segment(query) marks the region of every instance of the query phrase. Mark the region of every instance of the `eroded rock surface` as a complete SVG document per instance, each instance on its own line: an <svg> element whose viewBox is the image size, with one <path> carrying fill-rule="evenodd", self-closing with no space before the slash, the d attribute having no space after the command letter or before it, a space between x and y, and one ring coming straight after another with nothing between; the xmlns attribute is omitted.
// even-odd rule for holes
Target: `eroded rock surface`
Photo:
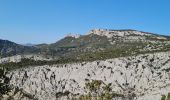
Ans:
<svg viewBox="0 0 170 100"><path fill-rule="evenodd" d="M161 95L170 93L170 72L169 74L170 66L170 52L162 52L160 53L147 54L129 57L125 57L110 59L103 61L98 61L78 63L71 64L53 65L51 66L47 65L15 70L8 75L11 79L10 84L11 84L19 88L41 100L54 100L58 99L65 100L70 100L73 95L83 95L88 93L84 85L89 81L94 80L100 80L107 84L111 84L112 90L116 93L124 95L126 98L130 94L134 94L134 100L160 100ZM56 97L58 93L62 93L66 95L60 95L60 97ZM123 98L117 98L118 100ZM127 98L123 99L128 100Z"/></svg>

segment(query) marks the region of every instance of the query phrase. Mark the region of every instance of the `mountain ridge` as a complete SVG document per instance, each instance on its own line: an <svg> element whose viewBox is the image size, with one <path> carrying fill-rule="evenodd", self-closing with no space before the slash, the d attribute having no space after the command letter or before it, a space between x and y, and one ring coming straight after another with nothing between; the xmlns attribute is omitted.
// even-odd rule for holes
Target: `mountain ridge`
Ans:
<svg viewBox="0 0 170 100"><path fill-rule="evenodd" d="M68 59L89 59L100 59L100 58L96 56L100 56L107 52L111 54L116 51L120 51L124 52L126 56L127 55L134 54L140 51L146 52L166 50L169 50L170 44L170 36L166 36L152 33L139 31L130 29L117 30L107 29L94 29L89 32L88 31L87 35L71 35L67 36L60 40L54 43L48 44L40 44L29 47L30 46L24 46L17 44L12 48L15 52L16 47L21 46L22 48L17 52L11 54L12 57L12 55L23 54L39 54L44 56L51 57L55 59L59 59L63 58ZM120 54L116 56L117 55L113 56L114 57L118 57L124 55L124 54L120 52ZM92 58L86 57L86 55L91 56L92 56ZM92 54L90 53L94 52L97 54ZM122 51L123 49L125 50L126 49L128 51ZM2 48L5 47L4 45ZM105 57L108 58L110 57Z"/></svg>

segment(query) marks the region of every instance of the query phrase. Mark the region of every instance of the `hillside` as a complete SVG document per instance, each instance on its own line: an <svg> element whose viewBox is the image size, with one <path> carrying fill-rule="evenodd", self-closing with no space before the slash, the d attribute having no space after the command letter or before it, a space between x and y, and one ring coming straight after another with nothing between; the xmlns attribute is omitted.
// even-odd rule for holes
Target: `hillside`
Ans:
<svg viewBox="0 0 170 100"><path fill-rule="evenodd" d="M85 35L77 37L72 36L68 36L60 40L55 43L46 45L37 45L36 47L40 50L40 54L53 57L53 58L58 59L72 59L82 61L92 60L105 59L118 57L125 56L134 55L144 53L153 52L166 51L170 50L170 37L151 33L138 31L134 30L114 30L98 29L94 29L89 32Z"/></svg>
<svg viewBox="0 0 170 100"><path fill-rule="evenodd" d="M102 97L105 100L161 100L162 95L167 95L170 91L170 78L169 74L170 68L170 52L162 52L160 53L148 54L144 54L136 56L123 57L119 58L111 59L100 61L86 62L70 64L49 65L39 66L32 68L21 69L13 71L8 75L10 78L10 83L17 87L21 89L32 96L31 98L36 98L39 100L92 100L84 98L94 98L92 99L99 98L96 100L101 100ZM23 96L20 94L16 94L15 97L19 98Z"/></svg>
<svg viewBox="0 0 170 100"><path fill-rule="evenodd" d="M90 31L85 35L69 35L60 40L55 43L49 44L42 44L31 46L25 46L14 43L6 40L2 40L0 41L0 45L1 57L5 57L15 55L22 54L36 54L41 55L47 58L52 58L56 60L83 61L90 61L102 59L106 59L125 56L134 55L145 53L154 52L165 51L169 51L170 49L170 37L156 34L134 30L118 30L98 29L94 29Z"/></svg>
<svg viewBox="0 0 170 100"><path fill-rule="evenodd" d="M4 49L5 48L9 47L14 48L11 50L15 51L15 47L17 48L18 52L12 53L14 52L9 52L3 53L6 57L10 54L14 55L23 55L20 59L25 58L24 55L31 55L40 56L42 60L43 59L53 59L53 61L47 62L42 62L41 60L41 65L45 63L49 64L69 63L88 61L102 60L120 57L124 57L129 56L141 54L159 52L163 52L170 51L170 37L151 33L134 30L115 30L99 29L95 29L90 31L85 35L69 35L60 40L55 43L49 44L42 44L36 45L32 47L19 45L12 42L10 42L12 46L8 44L3 44ZM26 64L19 64L19 65L15 64L14 66L16 66L25 67L20 65L24 65ZM11 59L17 59L17 57L13 56L15 57L10 58ZM35 64L31 61L31 66ZM1 60L2 63L5 60ZM8 58L4 58L4 59L8 59ZM35 65L37 65L36 61ZM18 68L20 67L15 67Z"/></svg>
<svg viewBox="0 0 170 100"><path fill-rule="evenodd" d="M19 54L24 54L36 52L36 48L32 47L25 46L18 44L15 43L7 40L0 40L0 57L5 57L14 55Z"/></svg>

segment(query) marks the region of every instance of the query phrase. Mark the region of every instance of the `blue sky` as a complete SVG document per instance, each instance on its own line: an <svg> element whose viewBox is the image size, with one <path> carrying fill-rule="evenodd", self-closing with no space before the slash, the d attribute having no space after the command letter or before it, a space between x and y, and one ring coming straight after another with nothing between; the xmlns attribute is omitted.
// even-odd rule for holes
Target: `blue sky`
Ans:
<svg viewBox="0 0 170 100"><path fill-rule="evenodd" d="M91 29L96 28L119 29L134 29L144 31L157 33L166 35L170 35L170 0L0 0L0 39L7 39L19 43L50 43L55 42L63 37L69 33L74 33L85 34Z"/></svg>

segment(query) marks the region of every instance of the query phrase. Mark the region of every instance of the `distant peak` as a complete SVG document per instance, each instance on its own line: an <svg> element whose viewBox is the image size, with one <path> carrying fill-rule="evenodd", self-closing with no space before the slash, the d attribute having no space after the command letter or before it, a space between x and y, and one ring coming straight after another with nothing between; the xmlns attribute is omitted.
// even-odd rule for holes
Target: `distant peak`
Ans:
<svg viewBox="0 0 170 100"><path fill-rule="evenodd" d="M26 44L22 44L22 45L27 46L35 46L37 44L27 43Z"/></svg>

